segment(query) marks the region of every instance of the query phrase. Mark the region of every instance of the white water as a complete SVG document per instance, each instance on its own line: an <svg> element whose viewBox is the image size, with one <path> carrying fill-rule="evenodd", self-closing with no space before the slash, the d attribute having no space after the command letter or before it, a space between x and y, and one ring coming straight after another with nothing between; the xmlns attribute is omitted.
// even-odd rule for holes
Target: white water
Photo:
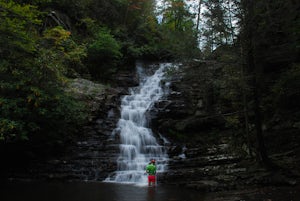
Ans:
<svg viewBox="0 0 300 201"><path fill-rule="evenodd" d="M167 166L168 156L163 146L158 143L151 130L148 126L148 123L145 114L150 107L163 96L163 90L160 84L160 82L164 76L164 70L171 65L169 64L160 64L159 68L153 75L149 76L145 75L144 71L141 64L137 64L137 69L140 79L140 87L130 89L130 94L123 97L121 104L121 118L120 118L116 129L120 134L120 155L117 161L118 169L113 175L105 180L106 181L122 183L133 183L142 185L147 183L147 176L145 173L145 168L151 159L155 159L158 173L166 170Z"/></svg>

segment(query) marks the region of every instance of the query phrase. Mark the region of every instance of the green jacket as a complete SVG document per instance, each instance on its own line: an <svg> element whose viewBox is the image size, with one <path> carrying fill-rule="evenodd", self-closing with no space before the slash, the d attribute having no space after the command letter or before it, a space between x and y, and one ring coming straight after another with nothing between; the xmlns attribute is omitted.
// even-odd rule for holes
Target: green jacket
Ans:
<svg viewBox="0 0 300 201"><path fill-rule="evenodd" d="M155 175L156 173L156 166L155 165L151 163L152 164L148 164L146 167L146 172L150 175Z"/></svg>

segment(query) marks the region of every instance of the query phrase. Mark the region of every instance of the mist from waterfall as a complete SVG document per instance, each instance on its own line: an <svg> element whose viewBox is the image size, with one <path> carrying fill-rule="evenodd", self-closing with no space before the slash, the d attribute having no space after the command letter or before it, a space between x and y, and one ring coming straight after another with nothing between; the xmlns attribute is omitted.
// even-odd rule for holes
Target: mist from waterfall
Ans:
<svg viewBox="0 0 300 201"><path fill-rule="evenodd" d="M155 159L158 173L166 170L167 166L168 156L164 148L164 146L159 144L151 129L148 126L148 122L146 117L146 113L156 101L157 101L164 95L164 91L161 85L161 81L164 77L166 68L170 67L172 64L159 64L159 68L155 71L153 75L148 76L145 72L142 64L137 63L137 70L140 80L140 85L130 89L130 93L122 98L121 105L121 116L118 122L116 130L120 137L120 154L117 160L118 169L115 173L105 180L106 181L122 183L126 183L147 184L147 176L145 173L145 168L151 159Z"/></svg>

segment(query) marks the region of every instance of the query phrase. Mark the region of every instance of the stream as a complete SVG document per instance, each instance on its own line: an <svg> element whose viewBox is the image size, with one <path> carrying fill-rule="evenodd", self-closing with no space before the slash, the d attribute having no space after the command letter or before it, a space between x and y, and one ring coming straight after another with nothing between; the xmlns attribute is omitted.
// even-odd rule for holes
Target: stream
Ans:
<svg viewBox="0 0 300 201"><path fill-rule="evenodd" d="M175 186L159 185L155 187L152 187L113 183L97 182L34 182L10 182L0 185L0 193L1 201L295 201L300 200L300 191L299 187L289 188L280 187L276 188L264 188L240 191L235 191L215 193L204 193L193 190Z"/></svg>

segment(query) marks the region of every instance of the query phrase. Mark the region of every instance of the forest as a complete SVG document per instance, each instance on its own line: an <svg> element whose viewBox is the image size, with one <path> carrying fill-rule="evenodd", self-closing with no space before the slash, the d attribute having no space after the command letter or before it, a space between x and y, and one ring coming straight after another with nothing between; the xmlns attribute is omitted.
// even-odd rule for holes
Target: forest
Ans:
<svg viewBox="0 0 300 201"><path fill-rule="evenodd" d="M6 1L1 1L1 97L0 101L1 109L1 142L6 144L18 142L39 140L43 141L64 143L76 129L85 121L86 113L84 106L68 95L63 89L69 79L80 77L91 79L101 83L113 85L113 75L121 68L131 68L136 59L164 60L168 59L190 57L198 52L196 37L192 21L192 17L185 9L183 4L168 8L165 12L170 14L160 25L157 21L155 7L155 1L129 1L123 0L105 1L54 1ZM171 16L172 12L179 12L178 17ZM175 39L180 38L180 42L174 43ZM175 0L174 4L178 4Z"/></svg>
<svg viewBox="0 0 300 201"><path fill-rule="evenodd" d="M217 62L220 67L217 75L208 76L210 85L214 89L210 92L213 103L224 116L226 128L235 131L234 142L236 148L266 167L272 169L277 167L268 156L265 141L275 138L288 146L292 143L299 157L299 142L293 141L299 139L300 115L300 2L296 0L180 0L64 0L0 0L0 141L1 155L6 158L11 157L6 150L22 150L31 149L33 155L42 158L62 153L67 146L73 143L82 133L81 128L88 123L89 110L85 102L77 99L65 88L74 78L83 78L108 87L116 87L116 78L119 72L134 70L136 60L159 62L181 62L188 66L201 65L206 62ZM183 139L171 132L167 134L176 141ZM204 71L194 72L198 75L208 73ZM272 133L271 138L266 138L265 133ZM189 140L193 141L196 137L192 135Z"/></svg>

